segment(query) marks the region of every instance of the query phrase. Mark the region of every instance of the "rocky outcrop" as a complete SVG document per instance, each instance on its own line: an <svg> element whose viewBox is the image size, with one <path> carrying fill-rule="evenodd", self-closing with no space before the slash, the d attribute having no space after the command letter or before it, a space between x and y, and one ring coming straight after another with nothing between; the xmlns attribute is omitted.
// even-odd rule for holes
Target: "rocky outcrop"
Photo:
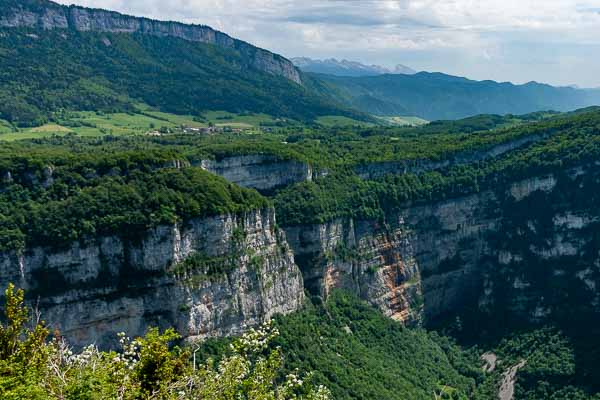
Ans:
<svg viewBox="0 0 600 400"><path fill-rule="evenodd" d="M286 228L286 233L299 265L303 273L307 289L314 295L325 297L334 289L344 289L354 293L378 308L387 316L396 320L409 323L420 322L422 303L420 275L408 233L401 226L394 229L371 222L342 219L330 223L307 226Z"/></svg>
<svg viewBox="0 0 600 400"><path fill-rule="evenodd" d="M201 168L215 174L223 177L231 182L247 188L253 188L262 191L271 191L277 188L304 181L310 181L313 177L313 171L310 165L298 161L290 160L282 160L274 156L258 154L254 155L236 156L228 157L218 160L203 160L200 164Z"/></svg>
<svg viewBox="0 0 600 400"><path fill-rule="evenodd" d="M205 43L237 51L248 61L249 66L265 72L284 77L301 85L300 74L291 61L281 56L256 47L208 27L199 25L190 25L174 22L166 22L129 16L110 11L73 6L67 7L48 1L40 1L33 5L29 2L25 2L19 6L5 9L0 12L0 27L23 27L49 29L70 29L78 31L112 32L119 33L137 33L158 36L166 36L178 38L189 41Z"/></svg>
<svg viewBox="0 0 600 400"><path fill-rule="evenodd" d="M49 325L59 329L76 347L94 342L103 347L111 347L122 330L132 336L143 334L149 326L174 327L186 338L200 338L236 334L279 313L287 313L297 310L303 303L303 281L283 231L277 230L273 209L245 213L240 216L226 215L188 221L184 224L158 227L139 235L100 237L67 246L63 249L31 248L22 253L0 254L0 287L12 282L26 289L31 304L37 307Z"/></svg>
<svg viewBox="0 0 600 400"><path fill-rule="evenodd" d="M437 317L477 301L484 280L480 262L490 251L485 235L498 227L499 216L490 215L488 207L496 196L491 192L484 193L424 206L407 207L397 214L388 216L386 225L373 222L343 219L323 224L289 227L285 228L288 239L304 277L306 287L312 294L326 297L333 288L342 288L353 292L376 306L385 314L401 321L418 321Z"/></svg>

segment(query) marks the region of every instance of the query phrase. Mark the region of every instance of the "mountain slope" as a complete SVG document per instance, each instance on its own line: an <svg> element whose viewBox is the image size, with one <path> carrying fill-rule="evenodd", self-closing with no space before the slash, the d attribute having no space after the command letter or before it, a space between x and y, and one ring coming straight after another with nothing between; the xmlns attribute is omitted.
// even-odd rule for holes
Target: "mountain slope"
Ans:
<svg viewBox="0 0 600 400"><path fill-rule="evenodd" d="M41 124L51 117L53 112L63 109L88 110L129 110L141 101L168 112L194 114L209 110L223 110L233 112L259 112L309 121L319 115L350 114L301 84L300 74L288 60L205 27L160 22L125 16L107 11L61 6L51 2L30 0L23 2L4 0L0 2L0 101L0 118L22 126Z"/></svg>
<svg viewBox="0 0 600 400"><path fill-rule="evenodd" d="M566 111L593 105L600 104L600 90L579 90L572 88L550 86L533 82L522 85L514 85L510 83L499 83L492 81L475 81L464 78L437 73L422 72L414 75L385 75L369 77L344 77L325 75L318 75L330 92L331 96L345 101L347 105L354 107L363 111L379 115L411 115L430 120L447 119L457 119L479 114L522 114L544 110Z"/></svg>
<svg viewBox="0 0 600 400"><path fill-rule="evenodd" d="M92 9L76 6L65 7L47 0L3 0L0 12L0 27L22 27L50 29L69 29L82 32L90 31L99 32L132 33L140 33L163 37L174 37L190 41L211 44L223 48L236 50L246 59L249 65L262 71L287 78L297 83L301 83L300 75L291 62L283 57L231 37L223 33L206 26L185 24L176 22L166 22L129 16L110 11L98 9Z"/></svg>
<svg viewBox="0 0 600 400"><path fill-rule="evenodd" d="M305 72L328 74L336 76L361 77L362 76L374 76L386 74L414 74L417 72L409 67L399 64L393 70L377 65L365 65L361 63L352 61L332 59L322 60L316 60L304 57L290 59L300 69Z"/></svg>

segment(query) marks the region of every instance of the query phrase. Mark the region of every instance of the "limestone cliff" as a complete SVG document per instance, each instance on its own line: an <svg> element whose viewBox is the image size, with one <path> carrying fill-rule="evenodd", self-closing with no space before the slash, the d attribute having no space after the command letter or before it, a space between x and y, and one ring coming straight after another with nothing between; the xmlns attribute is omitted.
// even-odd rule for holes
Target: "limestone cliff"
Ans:
<svg viewBox="0 0 600 400"><path fill-rule="evenodd" d="M349 290L380 309L385 315L402 322L419 322L422 311L422 294L420 276L413 249L408 232L400 226L393 228L366 221L354 221L350 219L341 219L325 224L286 228L286 233L304 277L306 287L314 295L325 297L335 288Z"/></svg>
<svg viewBox="0 0 600 400"><path fill-rule="evenodd" d="M594 250L597 245L596 231L598 227L597 196L586 194L597 192L597 173L593 167L589 169L565 172L525 180L474 195L430 205L408 208L401 213L405 223L412 232L411 239L422 278L426 319L434 319L472 307L483 313L508 313L511 319L542 323L549 318L555 320L569 310L576 313L580 309L600 311L596 286L600 281L600 253ZM557 293L553 288L570 286L568 291ZM586 301L574 301L574 297L585 297Z"/></svg>
<svg viewBox="0 0 600 400"><path fill-rule="evenodd" d="M281 56L256 47L208 27L200 25L189 25L181 23L160 21L129 16L110 11L73 6L67 7L46 0L33 1L29 0L16 5L12 1L6 7L0 3L4 9L0 13L0 27L22 27L52 29L70 29L78 31L112 32L121 33L137 33L150 35L174 37L189 41L205 43L237 51L248 61L248 65L259 70L284 77L301 85L300 74L291 61Z"/></svg>
<svg viewBox="0 0 600 400"><path fill-rule="evenodd" d="M408 205L393 215L387 215L385 224L347 219L321 224L285 228L308 289L315 295L326 296L332 288L343 288L352 291L380 308L385 314L402 321L432 321L467 310L471 313L476 309L484 316L502 312L514 319L541 323L566 317L571 313L600 313L600 242L598 236L600 225L598 179L599 173L594 165L584 168L518 181L476 194L425 205Z"/></svg>
<svg viewBox="0 0 600 400"><path fill-rule="evenodd" d="M127 331L132 335L141 334L149 326L174 326L187 337L205 337L238 333L276 313L292 312L302 305L304 286L314 295L325 297L335 288L347 289L380 309L385 315L408 324L434 321L463 312L508 318L537 323L600 313L600 183L600 172L596 163L541 176L498 184L495 188L438 202L407 204L386 215L384 221L368 221L343 218L320 224L284 227L285 232L277 229L273 210L258 211L239 216L229 215L188 221L184 224L159 227L133 238L129 235L94 238L59 249L30 248L22 253L0 254L0 287L12 281L27 289L32 304L37 304L46 320L63 331L76 345L94 341L108 347L118 331ZM312 178L313 171L305 164L261 155L232 157L202 162L202 167L241 185L266 190ZM44 186L52 184L52 168L44 168L34 178L25 173L27 183ZM21 179L10 172L3 180Z"/></svg>
<svg viewBox="0 0 600 400"><path fill-rule="evenodd" d="M202 338L240 333L249 326L255 325L278 313L289 313L301 307L303 300L303 281L283 232L277 229L273 209L248 212L242 216L226 215L188 221L183 224L157 227L138 237L126 238L117 236L93 238L86 242L75 243L62 249L31 248L21 253L0 254L0 287L13 282L27 290L31 304L37 306L47 323L61 331L76 346L94 342L105 348L115 343L116 333L123 331L132 336L143 334L149 326L174 327L187 338Z"/></svg>
<svg viewBox="0 0 600 400"><path fill-rule="evenodd" d="M215 160L207 159L200 162L200 167L214 174L221 176L231 182L247 188L253 188L262 191L271 191L274 189L303 181L312 180L313 176L313 171L310 165L298 161L290 160L282 160L274 156L255 154L254 155L236 156L226 157L219 160Z"/></svg>

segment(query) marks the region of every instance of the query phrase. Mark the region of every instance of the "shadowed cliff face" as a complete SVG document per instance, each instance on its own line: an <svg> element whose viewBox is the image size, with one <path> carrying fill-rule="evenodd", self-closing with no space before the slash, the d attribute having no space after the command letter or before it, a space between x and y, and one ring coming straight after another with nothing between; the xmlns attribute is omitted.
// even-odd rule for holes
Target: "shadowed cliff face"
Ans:
<svg viewBox="0 0 600 400"><path fill-rule="evenodd" d="M598 171L594 165L589 168L567 171L514 183L508 186L459 199L407 210L404 218L413 231L416 256L422 275L426 319L434 320L450 315L474 312L482 317L488 316L500 323L541 323L564 320L566 316L594 314L600 312L596 287L600 278L597 230L598 226Z"/></svg>
<svg viewBox="0 0 600 400"><path fill-rule="evenodd" d="M468 151L460 152L441 161L423 160L397 161L372 163L364 165L360 165L355 168L355 172L363 179L377 179L389 174L404 174L409 173L418 175L426 172L445 169L454 166L467 164L492 159L530 144L538 142L550 136L550 134L535 134L526 136L495 145L484 151Z"/></svg>
<svg viewBox="0 0 600 400"><path fill-rule="evenodd" d="M432 323L452 316L468 314L477 318L520 324L541 324L553 321L564 321L600 313L600 248L599 180L600 174L594 165L584 168L516 182L493 190L428 205L408 206L396 214L387 216L385 224L347 219L324 224L285 228L305 280L305 286L315 295L326 296L334 288L348 289L379 308L388 316L406 322L428 321Z"/></svg>
<svg viewBox="0 0 600 400"><path fill-rule="evenodd" d="M300 74L291 61L281 56L256 47L208 27L199 25L190 25L174 22L166 22L134 17L120 14L115 12L73 6L67 7L48 1L41 1L36 4L32 2L25 2L17 6L12 3L7 6L1 5L6 8L0 12L0 27L22 27L52 29L70 29L78 31L111 32L118 33L138 33L157 36L165 36L178 38L189 41L211 44L220 47L236 50L248 61L248 65L256 69L286 78L297 83L302 84Z"/></svg>
<svg viewBox="0 0 600 400"><path fill-rule="evenodd" d="M240 216L226 215L189 221L183 225L161 226L149 231L142 237L125 239L117 236L92 238L87 242L79 242L62 249L31 248L20 254L0 254L0 285L4 287L11 281L26 289L32 305L36 305L49 326L60 330L75 347L95 343L103 347L116 345L117 333L122 331L134 336L143 334L150 326L174 327L186 338L201 338L237 334L280 313L288 313L299 309L303 302L303 282L283 232L276 229L273 210L261 210Z"/></svg>

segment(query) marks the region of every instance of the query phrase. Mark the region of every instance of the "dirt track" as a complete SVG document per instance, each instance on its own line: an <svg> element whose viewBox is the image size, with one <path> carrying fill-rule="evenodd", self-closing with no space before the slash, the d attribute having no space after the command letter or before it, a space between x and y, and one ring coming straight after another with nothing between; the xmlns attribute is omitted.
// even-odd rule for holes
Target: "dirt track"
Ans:
<svg viewBox="0 0 600 400"><path fill-rule="evenodd" d="M508 369L503 375L501 385L499 391L499 400L514 400L514 394L516 378L518 371L525 366L527 362L526 360L522 360L521 362L514 366Z"/></svg>

